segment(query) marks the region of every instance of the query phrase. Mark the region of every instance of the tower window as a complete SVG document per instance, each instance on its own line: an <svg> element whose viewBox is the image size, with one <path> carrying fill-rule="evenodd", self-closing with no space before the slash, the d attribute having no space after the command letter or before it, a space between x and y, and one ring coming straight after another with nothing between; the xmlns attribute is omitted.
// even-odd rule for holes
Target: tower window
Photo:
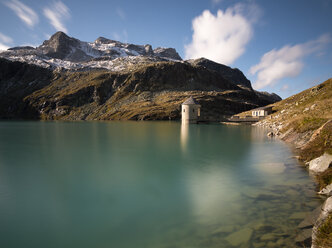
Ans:
<svg viewBox="0 0 332 248"><path fill-rule="evenodd" d="M185 109L183 109L183 112L185 112Z"/></svg>

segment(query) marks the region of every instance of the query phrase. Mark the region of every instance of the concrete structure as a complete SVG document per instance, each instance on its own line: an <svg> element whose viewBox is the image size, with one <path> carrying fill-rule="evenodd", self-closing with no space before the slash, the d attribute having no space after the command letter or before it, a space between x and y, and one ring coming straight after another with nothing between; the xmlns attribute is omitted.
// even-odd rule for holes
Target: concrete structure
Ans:
<svg viewBox="0 0 332 248"><path fill-rule="evenodd" d="M257 108L252 110L252 116L255 117L264 117L272 113L272 108L271 106L269 107L263 107Z"/></svg>
<svg viewBox="0 0 332 248"><path fill-rule="evenodd" d="M201 105L200 105L195 101L193 97L190 97L184 101L181 106L182 106L181 110L182 116L182 123L197 123L198 120L200 116L200 109Z"/></svg>

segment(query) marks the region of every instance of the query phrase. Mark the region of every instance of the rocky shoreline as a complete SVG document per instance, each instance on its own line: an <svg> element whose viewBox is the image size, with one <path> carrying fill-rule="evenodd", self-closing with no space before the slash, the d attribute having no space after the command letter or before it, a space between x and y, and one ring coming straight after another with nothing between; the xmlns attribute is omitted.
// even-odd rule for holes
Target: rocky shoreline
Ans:
<svg viewBox="0 0 332 248"><path fill-rule="evenodd" d="M326 152L322 155L307 162L301 155L301 151L309 147L326 127L332 125L332 120L329 120L316 130L311 130L304 133L299 133L292 129L288 129L285 133L283 123L272 120L274 119L278 120L279 116L275 115L252 125L263 127L268 130L268 136L272 138L277 138L293 146L298 156L299 161L305 165L309 173L319 179L322 173L326 172L332 164L332 155ZM323 247L330 247L323 244L319 244L318 239L320 235L320 229L332 215L332 182L317 192L324 200L323 204L311 212L298 226L301 231L296 238L295 242L306 247L316 248Z"/></svg>

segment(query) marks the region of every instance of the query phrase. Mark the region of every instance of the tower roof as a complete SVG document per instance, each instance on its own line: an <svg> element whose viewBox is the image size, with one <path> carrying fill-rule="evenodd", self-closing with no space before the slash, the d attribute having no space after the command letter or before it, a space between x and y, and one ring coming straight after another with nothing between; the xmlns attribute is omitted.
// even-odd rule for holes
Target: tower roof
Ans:
<svg viewBox="0 0 332 248"><path fill-rule="evenodd" d="M191 96L185 100L182 104L183 105L194 105L198 104L192 96Z"/></svg>

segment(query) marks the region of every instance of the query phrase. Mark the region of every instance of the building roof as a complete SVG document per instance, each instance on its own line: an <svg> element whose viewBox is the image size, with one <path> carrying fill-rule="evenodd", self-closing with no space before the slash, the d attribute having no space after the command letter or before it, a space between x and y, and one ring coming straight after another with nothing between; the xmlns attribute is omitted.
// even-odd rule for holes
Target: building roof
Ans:
<svg viewBox="0 0 332 248"><path fill-rule="evenodd" d="M191 96L185 100L182 104L183 105L194 105L198 104L192 96Z"/></svg>
<svg viewBox="0 0 332 248"><path fill-rule="evenodd" d="M261 107L253 109L250 111L261 110L265 110L272 109L273 106L263 106L265 107Z"/></svg>

